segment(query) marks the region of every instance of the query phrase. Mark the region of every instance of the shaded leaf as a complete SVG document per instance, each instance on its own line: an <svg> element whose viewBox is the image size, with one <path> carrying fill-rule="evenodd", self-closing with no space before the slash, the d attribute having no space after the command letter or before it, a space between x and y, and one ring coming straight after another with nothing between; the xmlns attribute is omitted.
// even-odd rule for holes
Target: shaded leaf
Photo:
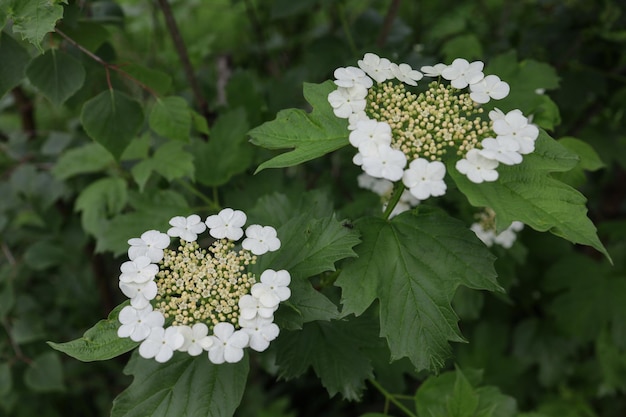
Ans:
<svg viewBox="0 0 626 417"><path fill-rule="evenodd" d="M249 368L247 355L239 363L232 364L226 363L218 365L212 364L204 354L194 358L185 353L177 353L168 362L161 364L152 359L148 360L141 358L138 354L134 354L125 369L125 373L134 377L132 384L114 400L111 417L169 417L174 414L178 417L232 417L241 400L245 387Z"/></svg>
<svg viewBox="0 0 626 417"><path fill-rule="evenodd" d="M280 110L275 120L265 123L249 132L253 144L269 149L291 149L290 151L277 156L263 163L257 168L257 172L267 168L280 168L296 165L317 158L347 145L349 132L347 128L347 120L336 117L333 112L327 98L329 93L337 87L331 80L321 84L315 84L305 83L303 88L305 99L313 106L313 111L309 113L299 109Z"/></svg>
<svg viewBox="0 0 626 417"><path fill-rule="evenodd" d="M68 54L60 50L50 49L45 53L33 59L26 69L26 74L33 85L56 106L60 106L62 104L82 87L85 79L85 70L83 65L77 60Z"/></svg>
<svg viewBox="0 0 626 417"><path fill-rule="evenodd" d="M343 313L362 314L376 299L380 300L381 335L387 338L393 360L408 356L417 368L436 370L442 367L445 359L450 353L449 341L463 341L457 325L458 320L450 304L458 286L463 285L476 289L499 290L493 265L494 257L466 226L440 211L427 207L421 207L418 214L407 212L397 216L390 221L379 218L366 218L355 222L355 226L362 234L362 244L355 248L359 258L347 262L336 283L342 290Z"/></svg>
<svg viewBox="0 0 626 417"><path fill-rule="evenodd" d="M21 45L5 32L0 32L0 61L3 65L0 65L0 98L14 87L18 85L24 77L24 72L26 67L30 60L28 52Z"/></svg>
<svg viewBox="0 0 626 417"><path fill-rule="evenodd" d="M107 90L99 94L85 103L81 113L81 121L85 130L90 137L103 146L118 160L130 141L136 136L144 120L143 110L140 104L121 92L114 90Z"/></svg>
<svg viewBox="0 0 626 417"><path fill-rule="evenodd" d="M90 143L77 148L69 149L60 156L57 162L52 169L52 174L59 180L65 180L79 174L98 172L115 163L110 153L102 146L96 143Z"/></svg>
<svg viewBox="0 0 626 417"><path fill-rule="evenodd" d="M149 117L149 126L158 134L166 138L184 141L188 141L191 127L191 115L189 106L183 98L175 96L171 96L156 100Z"/></svg>
<svg viewBox="0 0 626 417"><path fill-rule="evenodd" d="M217 186L225 184L236 174L243 172L251 165L254 148L247 142L246 133L249 127L245 112L242 107L223 114L217 119L210 132L210 140L206 142L195 142L193 154L195 158L196 176L198 182L208 186Z"/></svg>
<svg viewBox="0 0 626 417"><path fill-rule="evenodd" d="M125 206L127 201L127 184L123 179L114 177L107 177L93 182L79 194L75 204L75 210L81 212L81 223L84 230L96 236L106 223L107 218L119 213Z"/></svg>
<svg viewBox="0 0 626 417"><path fill-rule="evenodd" d="M24 374L24 381L27 386L34 391L39 392L48 392L61 391L66 390L63 381L63 371L59 355L55 352L47 352L36 357L29 365Z"/></svg>
<svg viewBox="0 0 626 417"><path fill-rule="evenodd" d="M129 338L120 338L117 334L117 330L120 326L118 319L119 313L124 306L128 305L128 302L121 304L111 311L107 319L101 320L91 328L87 330L81 338L64 343L46 342L53 348L83 362L106 360L116 357L131 350L140 344L133 341Z"/></svg>

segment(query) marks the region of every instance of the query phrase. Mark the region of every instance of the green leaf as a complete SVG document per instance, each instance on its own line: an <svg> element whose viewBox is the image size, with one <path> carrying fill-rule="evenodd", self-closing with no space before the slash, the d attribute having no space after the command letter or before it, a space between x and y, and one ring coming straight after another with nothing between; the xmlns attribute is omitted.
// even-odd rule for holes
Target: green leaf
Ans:
<svg viewBox="0 0 626 417"><path fill-rule="evenodd" d="M451 62L457 58L462 57L468 60L481 59L484 55L482 46L478 37L473 34L462 34L454 37L444 43L441 49L444 55L444 62Z"/></svg>
<svg viewBox="0 0 626 417"><path fill-rule="evenodd" d="M96 52L99 47L110 38L110 33L104 25L91 21L76 21L66 25L67 15L61 23L62 31L70 38L80 40L80 45L84 48L92 52ZM124 66L125 72L128 66Z"/></svg>
<svg viewBox="0 0 626 417"><path fill-rule="evenodd" d="M75 210L81 212L81 223L84 230L93 235L96 235L103 230L107 218L117 214L125 207L127 200L127 184L123 179L114 177L106 177L92 183L79 194L75 204Z"/></svg>
<svg viewBox="0 0 626 417"><path fill-rule="evenodd" d="M153 360L146 360L134 354L123 372L134 377L132 384L114 400L110 417L170 417L173 413L178 417L232 417L242 398L249 369L247 356L240 362L233 364L228 363L217 365L212 364L205 355L191 357L185 353L177 353L168 362L161 364Z"/></svg>
<svg viewBox="0 0 626 417"><path fill-rule="evenodd" d="M313 84L305 83L303 88L305 99L313 106L313 111L309 113L299 109L291 109L280 111L275 120L265 123L249 132L253 144L269 149L284 149L291 148L292 150L277 156L263 163L257 168L257 172L267 168L280 168L296 165L317 158L347 145L349 132L347 128L347 121L335 116L327 98L329 93L337 88L331 80L321 84Z"/></svg>
<svg viewBox="0 0 626 417"><path fill-rule="evenodd" d="M39 392L45 392L64 391L65 387L63 383L63 371L61 362L59 356L56 352L47 352L36 357L24 373L24 381L27 386L34 391Z"/></svg>
<svg viewBox="0 0 626 417"><path fill-rule="evenodd" d="M4 320L4 319L14 306L15 302L15 292L12 285L11 281L8 281L0 287L0 320Z"/></svg>
<svg viewBox="0 0 626 417"><path fill-rule="evenodd" d="M245 112L241 107L221 115L212 127L209 142L195 142L194 150L197 182L209 186L219 186L225 184L236 174L243 172L251 165L254 148L246 141L246 133L249 127Z"/></svg>
<svg viewBox="0 0 626 417"><path fill-rule="evenodd" d="M152 158L153 169L164 177L170 182L175 179L182 178L186 176L193 179L194 175L193 155L184 149L184 144L180 142L168 142L158 148Z"/></svg>
<svg viewBox="0 0 626 417"><path fill-rule="evenodd" d="M129 200L135 211L118 215L108 222L106 227L107 233L96 236L96 252L110 251L117 255L126 252L128 248L127 239L140 236L144 232L151 229L165 231L169 228L168 221L175 216L189 214L189 206L184 197L174 191L166 190L146 190L142 195L129 194Z"/></svg>
<svg viewBox="0 0 626 417"><path fill-rule="evenodd" d="M128 145L129 141L135 137L143 123L144 117L141 105L126 95L116 90L107 90L86 102L83 107L81 114L81 121L85 130L90 137L103 146L118 160Z"/></svg>
<svg viewBox="0 0 626 417"><path fill-rule="evenodd" d="M67 261L67 251L58 243L60 242L50 239L42 239L31 245L24 254L24 262L31 268L37 270L44 270L53 266L60 265Z"/></svg>
<svg viewBox="0 0 626 417"><path fill-rule="evenodd" d="M157 95L165 95L171 88L172 81L171 76L164 72L143 66L135 63L130 63L132 64L124 65L123 70L141 83L152 89Z"/></svg>
<svg viewBox="0 0 626 417"><path fill-rule="evenodd" d="M40 44L46 34L53 31L58 20L62 18L63 14L63 7L56 2L52 2L49 0L9 0L4 2L0 7L0 15L4 15L13 22L12 32L21 34L23 40L27 40L42 51L44 51ZM5 22L0 22L1 25Z"/></svg>
<svg viewBox="0 0 626 417"><path fill-rule="evenodd" d="M493 267L494 257L465 225L440 211L425 206L420 208L418 214L407 212L397 216L390 221L379 218L364 218L354 223L361 233L363 243L356 248L358 258L347 263L336 282L342 289L343 313L361 314L378 298L380 302L381 335L387 338L393 360L408 356L418 370L425 369L437 370L443 366L445 358L451 353L448 341L463 341L457 325L457 317L450 304L458 286L463 285L476 289L500 290Z"/></svg>
<svg viewBox="0 0 626 417"><path fill-rule="evenodd" d="M500 232L514 221L520 221L539 231L548 231L572 242L592 246L610 259L610 256L596 234L596 228L586 215L586 198L576 190L552 177L550 173L571 170L578 162L578 158L551 138L542 130L536 142L535 152L524 156L524 161L519 165L498 167L499 177L497 181L478 184L473 183L453 167L449 167L448 171L456 183L460 191L464 193L474 207L490 207L495 211L497 228Z"/></svg>
<svg viewBox="0 0 626 417"><path fill-rule="evenodd" d="M53 349L64 353L74 358L84 362L107 360L118 356L131 350L140 344L133 341L129 338L120 338L117 334L117 330L120 326L118 319L119 313L124 306L128 305L127 301L112 310L107 319L102 320L97 323L91 328L87 330L81 338L71 341L63 343L47 342Z"/></svg>
<svg viewBox="0 0 626 417"><path fill-rule="evenodd" d="M26 74L32 84L57 107L62 104L82 87L85 79L85 70L83 65L77 60L68 54L60 50L51 49L32 60L26 69Z"/></svg>
<svg viewBox="0 0 626 417"><path fill-rule="evenodd" d="M4 96L7 92L20 83L24 77L24 71L30 59L28 52L21 45L5 32L0 32L0 62L3 62L0 66L0 97Z"/></svg>
<svg viewBox="0 0 626 417"><path fill-rule="evenodd" d="M364 351L378 340L377 333L378 329L369 317L353 318L348 320L325 322L316 322L305 324L301 331L289 332L282 332L280 336L275 342L277 350L276 361L280 377L290 379L300 376L311 366L322 381L322 385L328 390L330 397L340 392L345 399L358 400L364 387L365 380L372 377L372 366L369 359Z"/></svg>
<svg viewBox="0 0 626 417"><path fill-rule="evenodd" d="M558 140L558 142L569 150L577 154L580 160L579 163L580 168L589 171L595 171L603 168L606 166L597 153L591 145L579 139L571 137L563 137Z"/></svg>
<svg viewBox="0 0 626 417"><path fill-rule="evenodd" d="M189 141L189 137L191 125L191 115L189 105L182 97L172 96L161 99L157 99L153 107L149 117L149 125L156 133L165 138L184 141Z"/></svg>
<svg viewBox="0 0 626 417"><path fill-rule="evenodd" d="M52 173L56 179L63 181L80 174L98 172L114 164L114 160L106 149L97 143L90 143L77 148L73 148L68 150L61 155L55 165L52 169Z"/></svg>
<svg viewBox="0 0 626 417"><path fill-rule="evenodd" d="M437 376L431 376L420 386L415 396L416 409L419 416L478 417L514 417L518 416L516 403L514 398L504 395L495 387L490 386L475 388L479 381L480 377L476 371L467 370L465 375L458 369L453 372L447 372Z"/></svg>

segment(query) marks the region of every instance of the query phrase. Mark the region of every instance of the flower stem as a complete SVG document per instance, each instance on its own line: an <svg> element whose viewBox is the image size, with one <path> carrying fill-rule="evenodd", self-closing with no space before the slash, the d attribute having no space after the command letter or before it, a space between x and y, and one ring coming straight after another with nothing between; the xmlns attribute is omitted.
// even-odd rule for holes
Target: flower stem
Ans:
<svg viewBox="0 0 626 417"><path fill-rule="evenodd" d="M384 395L386 400L392 403L405 413L407 415L411 417L417 417L416 414L412 413L409 409L396 399L394 395L391 394L372 378L368 379L368 380L380 393Z"/></svg>
<svg viewBox="0 0 626 417"><path fill-rule="evenodd" d="M388 203L384 213L383 216L385 219L389 219L390 215L400 199L401 196L405 189L405 188L404 184L400 182L396 188Z"/></svg>

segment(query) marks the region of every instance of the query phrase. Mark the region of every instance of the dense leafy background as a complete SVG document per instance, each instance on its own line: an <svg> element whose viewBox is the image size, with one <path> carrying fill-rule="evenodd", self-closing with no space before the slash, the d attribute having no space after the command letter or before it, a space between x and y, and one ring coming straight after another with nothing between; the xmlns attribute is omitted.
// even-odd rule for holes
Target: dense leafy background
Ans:
<svg viewBox="0 0 626 417"><path fill-rule="evenodd" d="M619 2L575 0L472 1L282 0L149 1L145 0L0 0L0 416L166 416L170 406L180 415L239 416L419 416L618 417L626 415L626 251L626 10ZM511 84L512 94L498 107L523 109L543 130L536 152L519 167L501 169L502 182L478 186L452 174L448 194L388 222L382 220L377 196L358 188L342 121L332 117L324 99L335 67L351 65L370 50L417 67L460 57L485 60L487 73L496 73ZM246 210L252 220L277 227L284 249L265 260L267 267L291 269L293 297L276 314L283 333L265 354L250 354L239 366L219 367L180 354L164 367L127 353L135 345L115 338L116 308L123 300L116 282L127 239L151 228L163 229L171 216L192 213L209 214L226 205ZM513 219L529 224L511 250L485 248L467 229L478 207L488 204L496 210L500 229ZM181 41L173 42L166 16L178 21Z"/></svg>

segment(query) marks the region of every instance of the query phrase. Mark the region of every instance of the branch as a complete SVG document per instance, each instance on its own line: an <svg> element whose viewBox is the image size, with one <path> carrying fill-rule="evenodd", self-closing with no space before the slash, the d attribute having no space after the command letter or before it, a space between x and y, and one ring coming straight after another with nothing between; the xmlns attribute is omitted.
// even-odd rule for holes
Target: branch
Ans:
<svg viewBox="0 0 626 417"><path fill-rule="evenodd" d="M190 86L196 102L201 114L205 117L208 122L211 122L215 116L209 109L207 102L202 93L188 54L186 46L184 42L170 6L167 0L157 0L164 16L165 22L178 55L181 62L188 82Z"/></svg>
<svg viewBox="0 0 626 417"><path fill-rule="evenodd" d="M392 0L386 15L381 31L377 40L377 46L381 49L385 44L390 32L394 21L397 15L400 3L401 0Z"/></svg>
<svg viewBox="0 0 626 417"><path fill-rule="evenodd" d="M20 114L22 129L27 135L28 139L32 139L35 135L36 131L36 127L34 115L34 106L32 100L28 97L26 95L21 87L15 87L12 91L16 106Z"/></svg>

